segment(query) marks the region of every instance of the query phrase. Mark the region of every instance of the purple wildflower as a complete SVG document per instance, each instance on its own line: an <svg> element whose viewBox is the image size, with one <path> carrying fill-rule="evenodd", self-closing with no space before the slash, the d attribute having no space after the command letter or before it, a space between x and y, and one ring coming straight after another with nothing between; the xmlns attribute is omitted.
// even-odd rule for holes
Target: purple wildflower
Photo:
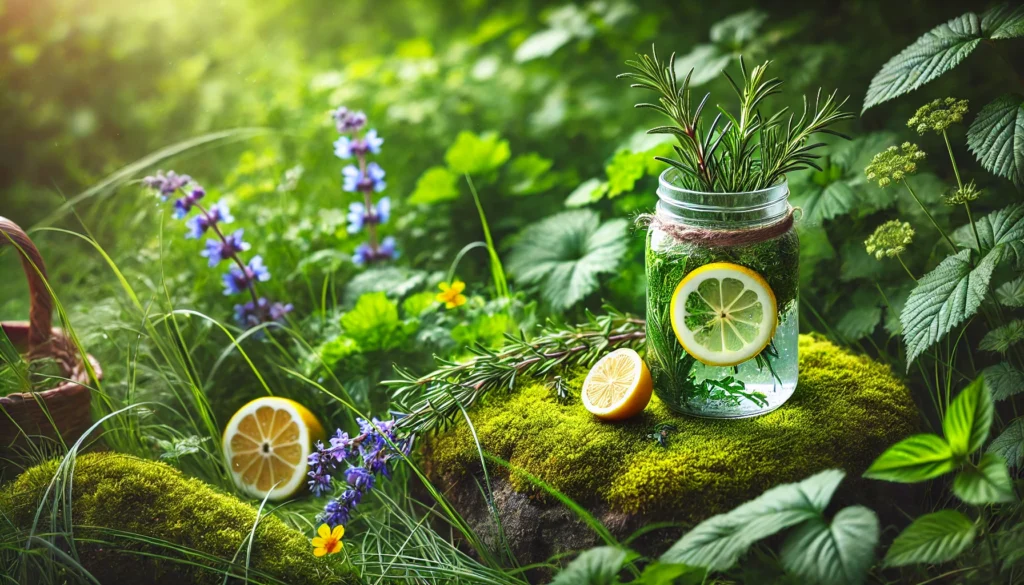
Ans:
<svg viewBox="0 0 1024 585"><path fill-rule="evenodd" d="M392 260L398 258L399 254L396 243L394 238L389 236L383 240L375 251L369 243L364 243L357 247L352 259L356 265L362 266L385 260Z"/></svg>
<svg viewBox="0 0 1024 585"><path fill-rule="evenodd" d="M208 210L206 214L199 214L186 221L186 226L188 230L185 237L191 239L199 239L212 225L233 223L234 218L230 213L227 205L223 203L213 204Z"/></svg>
<svg viewBox="0 0 1024 585"><path fill-rule="evenodd" d="M353 111L343 106L333 111L332 113L336 126L338 132L344 134L359 131L364 127L367 121L367 116L362 111Z"/></svg>
<svg viewBox="0 0 1024 585"><path fill-rule="evenodd" d="M386 223L390 216L390 201L388 197L382 197L368 214L364 203L360 202L354 202L350 204L347 216L349 223L347 233L354 234L362 230L365 225L376 225Z"/></svg>
<svg viewBox="0 0 1024 585"><path fill-rule="evenodd" d="M368 154L379 154L382 145L384 141L383 138L379 137L375 129L369 129L362 138L352 138L348 136L342 136L334 143L335 151L335 155L342 159L349 159L355 156L364 156Z"/></svg>
<svg viewBox="0 0 1024 585"><path fill-rule="evenodd" d="M366 469L362 467L350 467L345 473L345 481L354 489L365 492L373 488L375 481L374 475Z"/></svg>
<svg viewBox="0 0 1024 585"><path fill-rule="evenodd" d="M232 266L227 273L223 276L223 280L225 287L224 294L228 295L241 293L250 287L252 283L257 281L264 282L270 279L270 273L263 263L261 255L255 255L250 260L244 270L237 266Z"/></svg>
<svg viewBox="0 0 1024 585"><path fill-rule="evenodd" d="M208 258L210 267L214 267L223 259L235 257L238 253L249 249L250 245L242 240L244 229L239 229L232 234L225 236L223 240L209 239L206 244L206 249L201 252L201 255Z"/></svg>
<svg viewBox="0 0 1024 585"><path fill-rule="evenodd" d="M279 322L283 320L285 316L293 310L293 305L276 302L272 303L265 298L261 297L256 303L249 301L243 304L234 305L235 319L242 327L254 327L266 322Z"/></svg>
<svg viewBox="0 0 1024 585"><path fill-rule="evenodd" d="M348 165L342 169L343 181L343 190L350 192L355 192L357 191L366 193L383 191L386 187L386 182L384 181L385 171L375 162L371 162L366 165L366 173L362 172L356 165Z"/></svg>
<svg viewBox="0 0 1024 585"><path fill-rule="evenodd" d="M162 171L158 170L156 175L144 177L142 183L147 187L158 191L163 201L165 201L178 190L183 188L191 182L191 177L188 175L179 175L174 171L168 171L166 174Z"/></svg>
<svg viewBox="0 0 1024 585"><path fill-rule="evenodd" d="M196 186L191 192L176 200L174 204L175 209L174 214L175 219L183 219L191 210L197 202L205 196L205 191L202 187Z"/></svg>

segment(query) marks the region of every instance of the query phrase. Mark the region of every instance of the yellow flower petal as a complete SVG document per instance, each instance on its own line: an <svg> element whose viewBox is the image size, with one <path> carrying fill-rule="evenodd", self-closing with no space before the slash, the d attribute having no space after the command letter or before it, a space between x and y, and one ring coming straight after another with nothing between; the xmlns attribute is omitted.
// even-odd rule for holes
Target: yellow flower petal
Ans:
<svg viewBox="0 0 1024 585"><path fill-rule="evenodd" d="M319 548L324 547L324 546L326 542L324 538L318 537L314 537L311 542L312 546L315 548Z"/></svg>
<svg viewBox="0 0 1024 585"><path fill-rule="evenodd" d="M454 281L451 286L451 290L456 293L461 293L465 288L466 284L461 281Z"/></svg>
<svg viewBox="0 0 1024 585"><path fill-rule="evenodd" d="M324 539L329 538L331 534L331 530L329 526L325 523L326 524L321 524L317 530L317 535Z"/></svg>
<svg viewBox="0 0 1024 585"><path fill-rule="evenodd" d="M338 525L332 530L331 536L339 540L343 537L345 530L344 525Z"/></svg>
<svg viewBox="0 0 1024 585"><path fill-rule="evenodd" d="M437 302L444 303L448 302L447 301L448 295L444 293L439 293L441 294L437 294L435 298Z"/></svg>
<svg viewBox="0 0 1024 585"><path fill-rule="evenodd" d="M315 557L320 557L324 556L328 553L327 552L325 548L317 548L313 550Z"/></svg>
<svg viewBox="0 0 1024 585"><path fill-rule="evenodd" d="M446 292L448 291L450 287L449 283L445 282L442 282L438 284L439 288L442 292Z"/></svg>
<svg viewBox="0 0 1024 585"><path fill-rule="evenodd" d="M467 301L467 297L463 295L460 294L455 297L454 302L456 306L460 306L465 304Z"/></svg>

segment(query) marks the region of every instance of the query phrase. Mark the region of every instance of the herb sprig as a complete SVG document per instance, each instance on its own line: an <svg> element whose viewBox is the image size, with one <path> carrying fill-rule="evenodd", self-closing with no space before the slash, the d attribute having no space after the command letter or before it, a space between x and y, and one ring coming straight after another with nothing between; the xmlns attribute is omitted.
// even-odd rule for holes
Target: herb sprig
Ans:
<svg viewBox="0 0 1024 585"><path fill-rule="evenodd" d="M680 84L675 67L675 53L671 55L667 64L660 61L653 47L650 55L641 54L625 63L634 70L617 76L634 81L631 87L649 90L659 95L657 103L640 102L635 107L653 109L669 118L674 124L650 129L648 134L672 134L679 143L673 146L677 158L656 157L678 170L683 187L706 192L743 192L761 189L774 185L787 173L810 167L821 170L814 161L820 156L814 153L825 143L809 141L815 134L828 134L850 139L829 127L841 121L852 118L853 113L841 111L848 98L837 100L835 91L824 96L819 88L812 109L804 96L803 110L798 118L785 107L766 117L759 109L767 97L781 92L782 79L766 76L771 60L748 70L741 56L739 62L742 86L723 70L739 101L739 113L734 115L722 107L708 126L701 119L711 93L705 94L695 109L691 108L690 70Z"/></svg>

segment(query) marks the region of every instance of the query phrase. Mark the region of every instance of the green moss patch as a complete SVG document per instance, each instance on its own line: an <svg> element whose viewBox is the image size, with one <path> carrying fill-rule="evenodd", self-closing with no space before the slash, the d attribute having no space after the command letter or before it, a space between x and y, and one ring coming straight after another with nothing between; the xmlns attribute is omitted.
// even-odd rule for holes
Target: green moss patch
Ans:
<svg viewBox="0 0 1024 585"><path fill-rule="evenodd" d="M244 567L249 536L257 517L257 509L167 465L115 453L93 453L79 456L75 462L71 508L62 505L62 512L73 519L76 547L84 567L103 583L224 583L223 574L209 568L220 559ZM274 582L266 574L289 584L340 583L348 572L340 567L340 555L322 559L314 558L309 539L271 515L262 518L255 532L249 565L255 582ZM0 514L23 531L31 527L37 508L58 467L57 460L29 469L0 492ZM143 539L156 539L209 556L203 557L174 551L163 544L145 544ZM111 530L130 533L139 537L117 536ZM50 528L43 524L36 532L47 532ZM49 514L49 505L43 515L44 523ZM97 544L97 539L110 544Z"/></svg>
<svg viewBox="0 0 1024 585"><path fill-rule="evenodd" d="M800 381L793 398L778 410L757 418L731 421L697 419L674 414L656 398L642 415L625 423L606 423L593 418L577 399L567 405L558 404L545 384L525 381L512 393L492 397L470 414L483 449L536 476L580 502L630 514L666 514L665 518L694 521L727 509L779 483L797 481L825 468L841 468L857 476L888 446L917 430L917 411L907 388L883 365L855 355L817 337L800 336ZM447 483L457 482L479 469L479 453L467 424L431 438L428 448L434 474ZM679 429L669 434L667 447L662 447L648 437L657 423L672 423ZM517 491L537 494L527 479L515 474L509 480ZM569 386L579 389L586 372L577 372Z"/></svg>

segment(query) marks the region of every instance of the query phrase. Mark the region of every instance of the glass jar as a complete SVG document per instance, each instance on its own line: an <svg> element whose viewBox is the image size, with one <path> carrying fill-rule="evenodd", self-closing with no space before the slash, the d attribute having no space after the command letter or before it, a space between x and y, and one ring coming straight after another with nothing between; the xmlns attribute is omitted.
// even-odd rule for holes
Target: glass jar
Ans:
<svg viewBox="0 0 1024 585"><path fill-rule="evenodd" d="M659 178L657 212L648 230L646 253L647 297L647 361L658 397L677 412L708 418L741 418L759 415L777 409L793 394L798 378L798 337L799 239L792 225L792 210L788 202L789 189L786 180L763 190L743 193L705 193L681 188L676 169L667 169ZM681 281L696 269L712 263L730 263L724 268L747 274L754 271L753 282L761 283L762 296L765 282L774 296L777 316L773 335L760 352L735 365L710 365L706 351L701 359L684 349L682 339L695 340L678 332L689 323L672 300L687 293ZM725 288L725 277L717 285ZM748 346L757 351L756 343Z"/></svg>

